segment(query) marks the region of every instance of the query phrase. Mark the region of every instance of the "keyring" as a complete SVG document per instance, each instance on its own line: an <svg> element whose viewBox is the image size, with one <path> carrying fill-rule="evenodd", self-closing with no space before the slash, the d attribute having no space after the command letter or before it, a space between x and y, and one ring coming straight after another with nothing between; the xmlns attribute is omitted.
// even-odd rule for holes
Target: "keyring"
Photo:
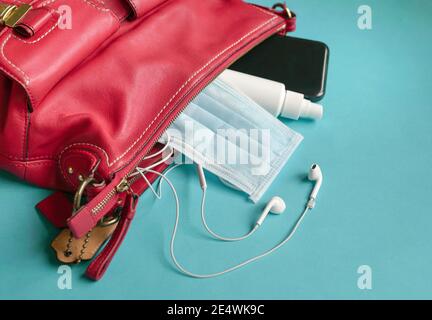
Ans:
<svg viewBox="0 0 432 320"><path fill-rule="evenodd" d="M112 216L108 218L105 216L99 221L98 225L102 227L105 227L110 226L117 223L120 219L120 211L118 210L117 209L115 215Z"/></svg>
<svg viewBox="0 0 432 320"><path fill-rule="evenodd" d="M86 188L92 183L96 181L95 180L93 176L91 176L89 177L84 179L81 183L76 193L75 194L73 204L73 213L75 214L81 208L82 198Z"/></svg>
<svg viewBox="0 0 432 320"><path fill-rule="evenodd" d="M275 3L277 4L273 5L272 9L277 9L279 8L287 12L288 17L291 19L293 16L291 11L287 6L286 4L282 3Z"/></svg>
<svg viewBox="0 0 432 320"><path fill-rule="evenodd" d="M73 214L76 214L78 212L82 205L82 199L85 191L87 187L91 184L96 181L93 176L91 176L83 180L74 196L73 207ZM99 221L98 225L104 227L110 226L116 223L120 220L120 213L117 212L115 215L108 218L105 216Z"/></svg>

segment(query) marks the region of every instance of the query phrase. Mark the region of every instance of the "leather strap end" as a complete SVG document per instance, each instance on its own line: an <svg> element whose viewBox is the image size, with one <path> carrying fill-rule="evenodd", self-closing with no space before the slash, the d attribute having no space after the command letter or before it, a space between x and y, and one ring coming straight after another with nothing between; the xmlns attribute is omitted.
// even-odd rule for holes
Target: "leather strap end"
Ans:
<svg viewBox="0 0 432 320"><path fill-rule="evenodd" d="M129 194L125 201L125 205L123 210L121 219L111 238L100 254L91 262L86 271L86 276L90 279L96 281L101 279L105 273L109 266L115 254L119 248L123 241L126 235L130 225L135 215L136 210L136 206L138 202L138 197L134 194Z"/></svg>
<svg viewBox="0 0 432 320"><path fill-rule="evenodd" d="M36 207L42 215L56 227L59 228L65 228L67 225L67 221L70 217L72 212L72 203L69 199L64 193L60 192L55 192L37 204Z"/></svg>
<svg viewBox="0 0 432 320"><path fill-rule="evenodd" d="M294 32L296 29L297 16L296 15L294 12L290 12L292 13L292 17L291 18L287 17L285 18L286 24L286 26L284 30L282 31L283 35L286 35L287 33Z"/></svg>
<svg viewBox="0 0 432 320"><path fill-rule="evenodd" d="M50 20L55 21L59 20L59 14L53 10L46 7L40 7L42 8L37 8L30 10L14 28L15 32L22 36L26 38L32 37L42 29Z"/></svg>

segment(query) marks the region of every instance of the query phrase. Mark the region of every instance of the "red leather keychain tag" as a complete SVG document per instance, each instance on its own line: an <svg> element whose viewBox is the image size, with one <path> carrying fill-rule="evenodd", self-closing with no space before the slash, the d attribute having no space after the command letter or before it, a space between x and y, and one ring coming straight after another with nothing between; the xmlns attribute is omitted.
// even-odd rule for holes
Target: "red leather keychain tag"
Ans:
<svg viewBox="0 0 432 320"><path fill-rule="evenodd" d="M36 207L43 216L55 226L58 228L65 228L67 225L66 221L71 215L73 207L72 202L67 196L67 195L61 192L56 192L46 198L36 205Z"/></svg>

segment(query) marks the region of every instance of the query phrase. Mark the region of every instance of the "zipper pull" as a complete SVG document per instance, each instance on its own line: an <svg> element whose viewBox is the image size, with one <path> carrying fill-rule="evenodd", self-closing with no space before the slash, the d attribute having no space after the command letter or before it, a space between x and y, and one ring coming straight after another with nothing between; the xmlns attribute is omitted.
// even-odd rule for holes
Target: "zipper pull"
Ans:
<svg viewBox="0 0 432 320"><path fill-rule="evenodd" d="M128 178L124 178L116 187L117 194L118 193L122 193L128 191L130 189L130 185L127 179Z"/></svg>
<svg viewBox="0 0 432 320"><path fill-rule="evenodd" d="M127 176L120 180L120 182L116 181L112 182L105 187L105 190L101 191L96 197L91 200L85 205L75 212L73 216L68 219L67 224L74 237L79 239L84 236L87 232L95 227L103 217L109 213L118 203L122 194L130 191L130 185Z"/></svg>

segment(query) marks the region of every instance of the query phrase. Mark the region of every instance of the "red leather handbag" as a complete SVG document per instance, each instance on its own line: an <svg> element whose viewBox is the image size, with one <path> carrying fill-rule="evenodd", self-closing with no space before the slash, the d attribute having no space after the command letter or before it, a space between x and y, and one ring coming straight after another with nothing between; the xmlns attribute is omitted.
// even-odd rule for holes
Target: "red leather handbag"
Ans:
<svg viewBox="0 0 432 320"><path fill-rule="evenodd" d="M0 7L0 19L3 25L0 35L1 102L0 113L0 168L13 174L32 184L68 193L87 196L87 201L83 206L79 201L72 215L72 205L57 193L40 203L38 207L59 226L67 225L74 238L83 238L105 217L117 213L121 218L109 242L87 269L87 275L93 279L101 278L125 235L134 214L138 195L146 190L146 184L128 177L155 145L159 138L174 119L202 89L233 62L265 39L276 33L284 34L294 27L295 19L288 11L264 8L237 0L44 0L34 1L2 0ZM71 28L62 28L60 11L66 7L71 14ZM162 164L156 168L161 172L166 166ZM157 177L149 175L151 181Z"/></svg>

